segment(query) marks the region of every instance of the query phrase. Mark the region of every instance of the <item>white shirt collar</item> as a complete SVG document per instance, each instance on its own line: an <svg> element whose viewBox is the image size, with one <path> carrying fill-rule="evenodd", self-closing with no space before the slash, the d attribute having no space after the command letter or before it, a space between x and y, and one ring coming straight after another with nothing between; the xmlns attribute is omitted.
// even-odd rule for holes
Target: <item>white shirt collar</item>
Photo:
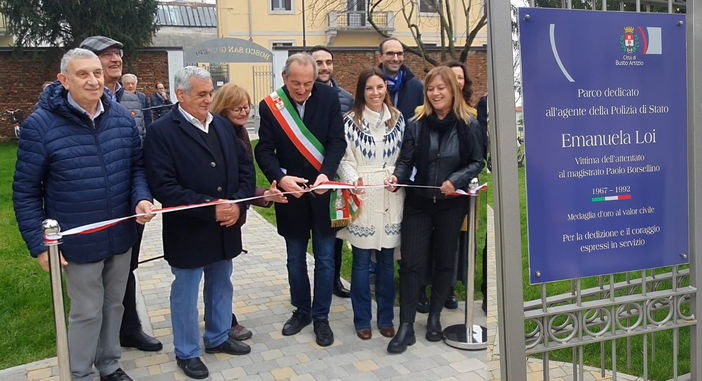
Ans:
<svg viewBox="0 0 702 381"><path fill-rule="evenodd" d="M206 122L204 126L199 120L187 112L182 108L180 104L178 106L179 110L186 118L192 125L206 133L208 133L210 124L213 120L212 114L208 112Z"/></svg>
<svg viewBox="0 0 702 381"><path fill-rule="evenodd" d="M116 99L117 92L122 88L121 83L120 85L119 80L116 84L115 88L115 92L113 94L112 91L110 89L105 86L105 91L112 99Z"/></svg>
<svg viewBox="0 0 702 381"><path fill-rule="evenodd" d="M69 91L67 97L67 98L70 105L85 114L92 120L96 118L105 111L101 100L99 100L97 106L96 111L94 115L91 115L76 102L71 95Z"/></svg>

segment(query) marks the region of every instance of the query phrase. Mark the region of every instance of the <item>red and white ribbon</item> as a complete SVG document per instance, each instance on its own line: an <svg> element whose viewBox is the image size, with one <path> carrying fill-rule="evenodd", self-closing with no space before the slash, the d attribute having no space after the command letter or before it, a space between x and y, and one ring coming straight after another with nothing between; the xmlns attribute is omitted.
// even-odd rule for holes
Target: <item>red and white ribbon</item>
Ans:
<svg viewBox="0 0 702 381"><path fill-rule="evenodd" d="M154 209L149 213L142 213L124 217L97 222L80 226L61 232L57 234L45 235L46 242L54 242L59 240L63 237L74 235L89 234L103 230L130 219L145 216L156 215L222 204L234 204L243 203L266 197L264 195L234 200L219 200L203 203ZM352 184L334 181L327 181L316 186L312 186L301 191L295 192L281 192L282 195L289 195L299 193L306 193L318 190L328 190L345 189L349 190L364 189L375 189L386 188L385 184L377 185L365 185L355 186ZM487 189L487 184L484 184L478 188L466 192L462 190L458 190L450 195L461 196L475 196L479 191ZM394 184L395 187L441 189L435 186L425 186L402 184Z"/></svg>

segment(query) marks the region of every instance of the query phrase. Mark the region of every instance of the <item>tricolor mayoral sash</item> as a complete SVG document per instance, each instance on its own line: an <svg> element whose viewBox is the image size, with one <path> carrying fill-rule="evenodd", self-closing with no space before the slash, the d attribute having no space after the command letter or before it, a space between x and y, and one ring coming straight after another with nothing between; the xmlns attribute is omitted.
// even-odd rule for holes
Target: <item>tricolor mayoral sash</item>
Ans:
<svg viewBox="0 0 702 381"><path fill-rule="evenodd" d="M317 171L321 170L325 151L324 147L309 129L303 123L286 93L280 88L264 99L272 113L288 137L299 151ZM340 190L338 189L332 192L330 199L330 215L332 227L343 227L348 225L357 215L360 209L361 203L357 196L346 189Z"/></svg>

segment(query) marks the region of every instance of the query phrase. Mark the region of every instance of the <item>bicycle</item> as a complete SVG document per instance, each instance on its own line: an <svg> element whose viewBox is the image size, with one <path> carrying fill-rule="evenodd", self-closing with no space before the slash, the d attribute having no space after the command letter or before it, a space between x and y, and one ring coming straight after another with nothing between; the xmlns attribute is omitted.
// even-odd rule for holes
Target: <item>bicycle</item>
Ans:
<svg viewBox="0 0 702 381"><path fill-rule="evenodd" d="M20 139L21 125L24 119L23 112L20 108L15 110L6 110L2 115L10 115L10 120L13 126L14 132L17 139Z"/></svg>
<svg viewBox="0 0 702 381"><path fill-rule="evenodd" d="M517 162L519 167L523 166L525 155L523 145L524 147L524 138L522 137L517 137Z"/></svg>

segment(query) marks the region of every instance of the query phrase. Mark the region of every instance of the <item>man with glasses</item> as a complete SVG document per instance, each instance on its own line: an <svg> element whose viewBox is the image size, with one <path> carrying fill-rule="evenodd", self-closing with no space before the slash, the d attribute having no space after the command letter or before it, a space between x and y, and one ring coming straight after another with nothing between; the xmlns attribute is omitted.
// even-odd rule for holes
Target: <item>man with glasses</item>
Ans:
<svg viewBox="0 0 702 381"><path fill-rule="evenodd" d="M398 39L390 37L382 40L379 46L378 57L381 69L385 75L390 95L395 107L401 111L405 119L408 120L414 116L416 107L424 103L423 86L422 82L414 76L414 75L404 63L404 51L401 43Z"/></svg>
<svg viewBox="0 0 702 381"><path fill-rule="evenodd" d="M104 81L105 93L126 108L135 120L142 143L146 133L145 122L142 110L142 105L137 95L125 90L119 82L122 76L122 69L123 43L104 36L93 36L87 38L81 43L80 47L94 52L98 57L102 66ZM123 347L132 347L144 351L158 351L162 349L162 343L144 332L136 308L136 289L134 272L138 267L140 248L144 229L144 225L137 225L137 241L132 248L130 270L123 302L124 310L120 332L120 342Z"/></svg>
<svg viewBox="0 0 702 381"><path fill-rule="evenodd" d="M156 83L156 92L152 95L151 99L151 103L153 115L153 121L155 121L162 116L167 114L170 110L173 105L172 101L169 99L168 94L163 83Z"/></svg>

